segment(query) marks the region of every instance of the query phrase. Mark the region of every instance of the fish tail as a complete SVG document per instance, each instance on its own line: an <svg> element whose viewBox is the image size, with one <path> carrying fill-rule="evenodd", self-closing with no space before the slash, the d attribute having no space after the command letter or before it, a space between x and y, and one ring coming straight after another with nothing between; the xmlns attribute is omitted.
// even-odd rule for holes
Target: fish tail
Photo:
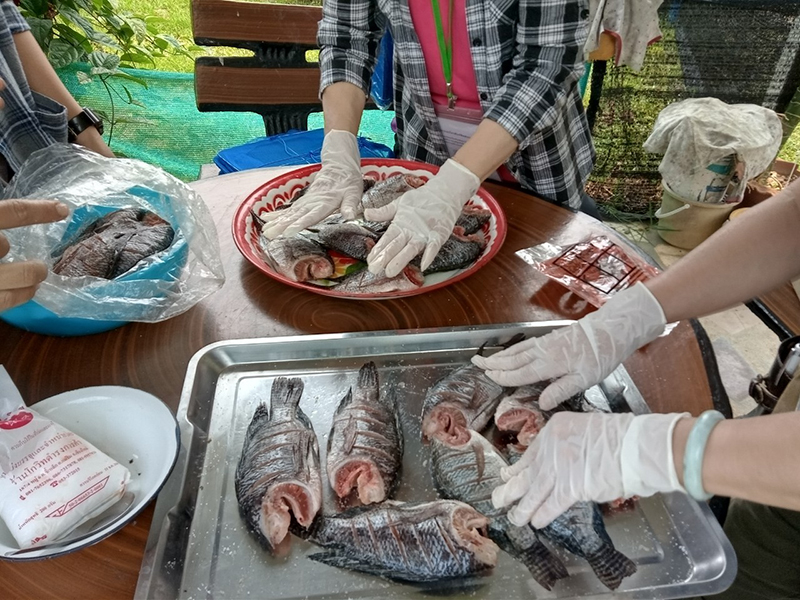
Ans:
<svg viewBox="0 0 800 600"><path fill-rule="evenodd" d="M556 556L540 541L519 553L519 557L528 569L535 580L548 591L552 589L557 580L568 577L568 573L566 568L560 559Z"/></svg>
<svg viewBox="0 0 800 600"><path fill-rule="evenodd" d="M290 415L294 415L297 411L304 387L302 380L299 378L293 378L279 377L274 380L271 392L271 402L273 417L279 412Z"/></svg>
<svg viewBox="0 0 800 600"><path fill-rule="evenodd" d="M359 371L358 380L358 388L378 388L379 385L378 380L378 374L375 362L371 361L362 366Z"/></svg>
<svg viewBox="0 0 800 600"><path fill-rule="evenodd" d="M612 545L604 544L599 552L587 557L588 562L598 578L605 586L612 590L617 589L624 578L634 574L637 570L636 564L623 554L617 550Z"/></svg>

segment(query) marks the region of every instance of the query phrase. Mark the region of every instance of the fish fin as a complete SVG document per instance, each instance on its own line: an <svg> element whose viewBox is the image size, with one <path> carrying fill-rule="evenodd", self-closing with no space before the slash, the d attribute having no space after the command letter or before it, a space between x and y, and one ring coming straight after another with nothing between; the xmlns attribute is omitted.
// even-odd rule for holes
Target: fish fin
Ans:
<svg viewBox="0 0 800 600"><path fill-rule="evenodd" d="M422 576L416 577L409 574L409 577L398 576L397 571L373 564L365 562L361 559L350 557L333 550L324 552L316 553L308 556L309 559L331 566L365 573L396 581L415 582L425 582L434 580L435 578Z"/></svg>
<svg viewBox="0 0 800 600"><path fill-rule="evenodd" d="M568 577L568 572L562 561L547 548L542 542L537 540L536 543L523 550L517 550L517 557L525 564L532 576L539 584L547 590L551 590L557 580Z"/></svg>
<svg viewBox="0 0 800 600"><path fill-rule="evenodd" d="M604 544L598 552L586 557L587 561L598 578L607 588L614 590L618 588L624 578L634 574L637 570L636 564L626 556L614 548L613 545Z"/></svg>
<svg viewBox="0 0 800 600"><path fill-rule="evenodd" d="M485 454L483 446L480 444L474 444L472 445L475 456L477 471L477 482L480 482L483 478L485 470Z"/></svg>
<svg viewBox="0 0 800 600"><path fill-rule="evenodd" d="M359 371L358 380L357 384L359 388L378 388L379 386L378 374L375 362L371 361L364 364Z"/></svg>
<svg viewBox="0 0 800 600"><path fill-rule="evenodd" d="M335 412L336 417L347 408L351 403L353 399L352 386L346 394L342 399L339 404Z"/></svg>
<svg viewBox="0 0 800 600"><path fill-rule="evenodd" d="M260 235L264 225L265 225L265 221L256 213L254 209L251 208L249 212L251 216L254 226L258 234Z"/></svg>
<svg viewBox="0 0 800 600"><path fill-rule="evenodd" d="M343 431L344 441L343 454L348 455L351 453L356 441L358 433L358 427L351 415Z"/></svg>
<svg viewBox="0 0 800 600"><path fill-rule="evenodd" d="M277 377L273 382L271 392L271 404L273 413L287 409L291 415L298 409L300 399L302 395L304 387L302 380L298 378Z"/></svg>
<svg viewBox="0 0 800 600"><path fill-rule="evenodd" d="M301 424L307 429L313 432L314 431L312 422L306 414L305 414L301 408L297 407L294 415Z"/></svg>

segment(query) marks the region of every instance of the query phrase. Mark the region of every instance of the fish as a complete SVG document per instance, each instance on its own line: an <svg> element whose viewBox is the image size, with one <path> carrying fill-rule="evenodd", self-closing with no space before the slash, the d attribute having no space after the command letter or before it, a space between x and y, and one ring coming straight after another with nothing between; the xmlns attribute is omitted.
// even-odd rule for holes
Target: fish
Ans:
<svg viewBox="0 0 800 600"><path fill-rule="evenodd" d="M341 401L334 415L327 448L327 473L331 487L338 497L345 498L357 487L358 499L364 504L379 503L391 496L398 482L403 453L403 436L397 404L394 394L381 394L377 369L374 362L368 362L360 368L355 391L351 388Z"/></svg>
<svg viewBox="0 0 800 600"><path fill-rule="evenodd" d="M316 238L324 247L334 250L358 260L366 262L367 256L377 242L384 231L375 231L365 224L353 221L338 223L330 223L324 224L315 232Z"/></svg>
<svg viewBox="0 0 800 600"><path fill-rule="evenodd" d="M499 431L515 433L520 446L527 447L533 440L546 423L545 413L539 408L538 401L540 394L548 385L550 381L519 387L510 395L502 399L494 414L494 422Z"/></svg>
<svg viewBox="0 0 800 600"><path fill-rule="evenodd" d="M535 580L547 590L551 590L556 581L569 576L566 568L559 558L554 555L540 539L535 529L528 525L517 527L508 520L505 508L495 509L491 498L493 489L503 484L499 471L508 464L490 442L477 432L469 430L470 437L468 443L453 447L434 440L431 449L433 478L441 497L462 501L470 505L489 519L488 535L499 547L524 563Z"/></svg>
<svg viewBox="0 0 800 600"><path fill-rule="evenodd" d="M406 192L424 185L425 180L410 174L399 174L375 183L372 187L364 192L361 203L363 209L373 209L380 208L389 204L401 196Z"/></svg>
<svg viewBox="0 0 800 600"><path fill-rule="evenodd" d="M492 214L490 210L469 204L464 206L455 224L455 227L460 227L463 231L465 235L473 234L480 230L491 218Z"/></svg>
<svg viewBox="0 0 800 600"><path fill-rule="evenodd" d="M428 390L423 405L422 435L425 440L435 439L453 445L463 445L469 441L469 430L481 431L488 423L507 390L485 375L485 371L471 363L467 363L443 378ZM516 336L503 347L509 346L519 340L520 336ZM484 350L480 347L479 354Z"/></svg>
<svg viewBox="0 0 800 600"><path fill-rule="evenodd" d="M83 230L80 235L57 255L52 269L54 273L67 277L92 276L112 280L128 272L144 259L170 247L175 237L175 231L169 223L153 212L142 209L125 209L112 212L96 220Z"/></svg>
<svg viewBox="0 0 800 600"><path fill-rule="evenodd" d="M262 236L259 241L267 262L275 270L293 281L302 282L331 277L334 273L335 268L333 260L321 245L302 235L290 237L279 237L272 240L268 240Z"/></svg>
<svg viewBox="0 0 800 600"><path fill-rule="evenodd" d="M481 234L466 235L461 227L456 227L451 235L443 244L431 264L422 274L426 275L468 267L478 259L486 245L486 241ZM417 265L421 257L417 257L413 262Z"/></svg>
<svg viewBox="0 0 800 600"><path fill-rule="evenodd" d="M309 558L327 565L354 570L407 583L422 583L463 578L486 573L496 565L498 548L486 535L487 518L465 503L448 500L437 500L432 502L410 503L387 501L380 504L356 507L335 515L322 515L307 535L308 540L325 548L325 552L311 554Z"/></svg>
<svg viewBox="0 0 800 600"><path fill-rule="evenodd" d="M409 291L421 287L425 280L420 270L412 265L407 265L399 275L389 278L383 273L375 275L364 269L341 279L339 284L334 288L336 291L355 292L363 294L396 292L401 291Z"/></svg>
<svg viewBox="0 0 800 600"><path fill-rule="evenodd" d="M302 379L279 377L272 384L270 408L263 402L257 407L247 430L240 460L236 470L234 484L240 513L248 529L263 546L272 550L286 538L293 519L304 530L311 526L322 505L322 484L318 443L311 422L298 406L304 388Z"/></svg>

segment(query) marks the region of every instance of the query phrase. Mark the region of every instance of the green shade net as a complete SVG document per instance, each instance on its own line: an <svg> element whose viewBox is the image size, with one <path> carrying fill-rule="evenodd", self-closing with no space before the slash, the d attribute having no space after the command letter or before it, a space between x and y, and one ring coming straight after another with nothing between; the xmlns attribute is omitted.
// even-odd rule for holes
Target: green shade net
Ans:
<svg viewBox="0 0 800 600"><path fill-rule="evenodd" d="M111 148L116 152L160 167L184 181L190 181L198 178L201 165L211 163L219 150L242 144L265 135L263 121L258 114L241 112L200 112L196 109L194 90L194 76L190 74L142 70L124 70L129 74L146 82L147 88L134 82L115 79L109 80L110 91L96 77L89 83L80 83L78 71L88 72L89 65L75 64L60 70L59 75L66 86L80 104L102 112L111 118L113 101L113 133L110 124L106 123L106 140L111 133ZM362 120L360 135L393 148L394 136L390 126L394 112L366 111ZM309 117L309 129L322 128L322 115L316 112ZM128 89L133 97L141 106L130 103L123 85Z"/></svg>

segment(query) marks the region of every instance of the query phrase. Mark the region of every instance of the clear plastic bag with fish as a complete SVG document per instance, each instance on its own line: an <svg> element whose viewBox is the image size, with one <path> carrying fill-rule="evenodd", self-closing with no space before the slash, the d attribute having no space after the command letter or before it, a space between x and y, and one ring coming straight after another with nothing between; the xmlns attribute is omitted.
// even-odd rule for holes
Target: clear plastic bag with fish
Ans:
<svg viewBox="0 0 800 600"><path fill-rule="evenodd" d="M565 246L546 243L517 251L516 255L545 275L560 283L595 307L600 307L613 295L633 285L639 281L646 281L659 273L658 269L648 263L641 257L627 250L605 236L594 236L579 242Z"/></svg>
<svg viewBox="0 0 800 600"><path fill-rule="evenodd" d="M186 185L157 167L136 160L106 158L77 146L56 144L32 154L4 191L3 198L57 199L70 207L70 216L63 221L4 231L11 247L5 261L43 260L51 271L36 293L35 302L61 317L101 320L156 322L170 318L187 310L222 286L224 277L215 225L208 209L198 195Z"/></svg>

